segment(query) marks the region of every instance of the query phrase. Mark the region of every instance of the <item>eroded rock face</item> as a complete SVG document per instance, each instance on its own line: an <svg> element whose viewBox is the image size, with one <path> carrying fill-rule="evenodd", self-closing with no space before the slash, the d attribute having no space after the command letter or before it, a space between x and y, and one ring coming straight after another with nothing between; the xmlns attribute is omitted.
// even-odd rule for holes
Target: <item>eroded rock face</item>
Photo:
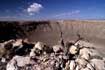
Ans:
<svg viewBox="0 0 105 70"><path fill-rule="evenodd" d="M66 52L64 51L65 46L57 45L55 45L51 47L48 46L42 42L37 42L34 44L29 43L27 40L25 41L21 39L17 39L19 40L10 41L0 44L1 47L0 48L1 52L0 50L0 70L105 70L105 58L99 55L98 51L94 48L89 46L89 44L88 43L88 48L86 44L81 44L81 42L75 43L71 45L65 47L69 47L65 49L68 51ZM25 53L26 54L20 55L19 54L15 52L17 51L21 53ZM10 59L10 54L7 53L11 53L12 57ZM12 54L13 52L14 54L14 55ZM14 48L15 46L15 50ZM49 52L50 50L51 52ZM7 57L8 55L8 59ZM10 45L7 45L8 44ZM52 48L52 51L51 50ZM3 52L4 51L6 52Z"/></svg>

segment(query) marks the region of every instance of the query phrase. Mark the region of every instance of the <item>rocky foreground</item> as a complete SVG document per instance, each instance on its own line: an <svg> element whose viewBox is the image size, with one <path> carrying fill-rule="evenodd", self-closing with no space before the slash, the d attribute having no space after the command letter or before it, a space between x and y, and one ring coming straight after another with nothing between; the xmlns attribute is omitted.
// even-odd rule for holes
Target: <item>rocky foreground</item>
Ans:
<svg viewBox="0 0 105 70"><path fill-rule="evenodd" d="M80 41L74 42L67 42L65 45L61 44L56 45L52 46L48 46L48 45L42 42L39 42L31 43L26 39L18 39L14 40L10 40L2 43L0 43L0 70L105 70L105 58L100 55L98 51L94 48L95 47L87 42L79 40Z"/></svg>

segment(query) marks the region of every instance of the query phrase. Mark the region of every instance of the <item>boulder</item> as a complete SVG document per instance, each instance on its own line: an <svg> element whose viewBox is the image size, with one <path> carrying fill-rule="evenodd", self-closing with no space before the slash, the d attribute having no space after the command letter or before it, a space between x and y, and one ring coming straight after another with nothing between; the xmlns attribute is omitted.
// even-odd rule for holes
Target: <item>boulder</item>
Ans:
<svg viewBox="0 0 105 70"><path fill-rule="evenodd" d="M62 49L63 49L61 45L56 45L54 46L53 47L53 51L56 53L60 51L62 51Z"/></svg>
<svg viewBox="0 0 105 70"><path fill-rule="evenodd" d="M7 64L6 69L7 70L18 70L17 64L15 63L18 63L14 60L12 60Z"/></svg>
<svg viewBox="0 0 105 70"><path fill-rule="evenodd" d="M45 44L41 42L37 42L34 47L33 49L36 49L43 50Z"/></svg>
<svg viewBox="0 0 105 70"><path fill-rule="evenodd" d="M81 50L80 48L80 53L78 54L82 57L81 58L87 59L85 60L89 60L91 56L90 55L92 52L87 48L82 48Z"/></svg>
<svg viewBox="0 0 105 70"><path fill-rule="evenodd" d="M22 67L28 64L30 64L30 57L17 56L14 56L12 60L10 61L12 62L16 61L17 65L17 66Z"/></svg>

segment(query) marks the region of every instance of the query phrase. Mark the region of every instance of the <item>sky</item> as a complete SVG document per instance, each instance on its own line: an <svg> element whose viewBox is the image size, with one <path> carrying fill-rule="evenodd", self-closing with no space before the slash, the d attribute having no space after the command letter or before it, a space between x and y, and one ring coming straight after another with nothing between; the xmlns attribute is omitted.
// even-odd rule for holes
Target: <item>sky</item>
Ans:
<svg viewBox="0 0 105 70"><path fill-rule="evenodd" d="M46 20L63 19L102 19L100 20L105 19L105 0L0 0L0 20Z"/></svg>

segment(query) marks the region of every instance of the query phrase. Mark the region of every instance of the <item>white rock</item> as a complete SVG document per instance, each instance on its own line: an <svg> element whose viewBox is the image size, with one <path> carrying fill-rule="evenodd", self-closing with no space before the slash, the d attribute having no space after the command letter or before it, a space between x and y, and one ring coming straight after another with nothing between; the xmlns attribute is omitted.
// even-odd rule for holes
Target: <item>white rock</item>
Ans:
<svg viewBox="0 0 105 70"><path fill-rule="evenodd" d="M74 54L76 54L78 52L78 48L76 46L72 45L69 49L69 53Z"/></svg>
<svg viewBox="0 0 105 70"><path fill-rule="evenodd" d="M37 42L33 48L32 48L30 53L30 57L34 57L35 56L35 52L38 48L38 50L43 50L44 45L45 44L41 42Z"/></svg>
<svg viewBox="0 0 105 70"><path fill-rule="evenodd" d="M105 61L105 57L103 57L104 62Z"/></svg>
<svg viewBox="0 0 105 70"><path fill-rule="evenodd" d="M61 50L62 50L62 46L60 45L55 45L54 47L53 45L53 50L55 53Z"/></svg>
<svg viewBox="0 0 105 70"><path fill-rule="evenodd" d="M81 58L77 58L75 61L77 62L81 69L82 66L84 68L87 64L88 63L85 59Z"/></svg>
<svg viewBox="0 0 105 70"><path fill-rule="evenodd" d="M67 64L66 65L64 69L65 70L69 70L70 69L69 64L70 66L70 61L69 61L65 63Z"/></svg>
<svg viewBox="0 0 105 70"><path fill-rule="evenodd" d="M32 49L29 56L31 57L35 57L35 54L33 50Z"/></svg>
<svg viewBox="0 0 105 70"><path fill-rule="evenodd" d="M13 62L15 60L16 61L18 66L22 67L26 65L26 64L30 64L30 57L17 56L14 56L12 60Z"/></svg>
<svg viewBox="0 0 105 70"><path fill-rule="evenodd" d="M18 68L16 64L16 61L14 60L12 60L7 64L6 69L7 70L18 70Z"/></svg>
<svg viewBox="0 0 105 70"><path fill-rule="evenodd" d="M5 60L7 59L3 58L2 57L1 62L5 63L7 61Z"/></svg>
<svg viewBox="0 0 105 70"><path fill-rule="evenodd" d="M75 70L80 70L80 67L77 65Z"/></svg>
<svg viewBox="0 0 105 70"><path fill-rule="evenodd" d="M90 54L86 53L82 53L84 54L81 54L81 58L83 58L87 60L91 59L90 58Z"/></svg>
<svg viewBox="0 0 105 70"><path fill-rule="evenodd" d="M92 59L90 62L95 65L96 69L97 70L105 70L105 64L103 60L97 59Z"/></svg>
<svg viewBox="0 0 105 70"><path fill-rule="evenodd" d="M87 59L85 60L89 60L91 52L88 48L82 48L84 49L80 49L80 54L78 54L82 57L81 58Z"/></svg>
<svg viewBox="0 0 105 70"><path fill-rule="evenodd" d="M44 43L40 42L37 42L34 47L34 49L37 49L42 50L44 46Z"/></svg>
<svg viewBox="0 0 105 70"><path fill-rule="evenodd" d="M64 57L61 55L58 56L60 60L61 59Z"/></svg>
<svg viewBox="0 0 105 70"><path fill-rule="evenodd" d="M22 46L22 39L17 39L13 44L14 48L16 46Z"/></svg>
<svg viewBox="0 0 105 70"><path fill-rule="evenodd" d="M6 45L6 44L15 42L15 40L11 39L11 40L3 42L4 45Z"/></svg>
<svg viewBox="0 0 105 70"><path fill-rule="evenodd" d="M70 67L69 65L70 69L70 70L74 70L76 65L75 61L73 60L71 61L70 62Z"/></svg>

